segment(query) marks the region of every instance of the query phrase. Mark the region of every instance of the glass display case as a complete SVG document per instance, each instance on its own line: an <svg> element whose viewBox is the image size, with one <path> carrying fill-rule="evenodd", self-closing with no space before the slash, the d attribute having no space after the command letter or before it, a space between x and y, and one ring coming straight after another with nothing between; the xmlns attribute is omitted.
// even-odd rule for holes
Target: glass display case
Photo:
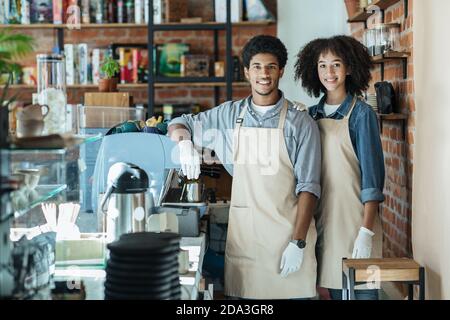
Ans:
<svg viewBox="0 0 450 320"><path fill-rule="evenodd" d="M55 250L58 246L58 230L62 234L67 234L67 225L77 226L78 238L80 233L76 218L80 199L80 173L83 169L83 160L80 156L80 146L100 140L101 134L94 136L78 137L79 144L67 148L53 149L22 149L13 147L1 150L1 172L3 176L1 202L0 228L3 241L1 242L0 291L1 296L21 299L36 298L48 298L52 283L51 279L59 258L64 258L64 255L58 255Z"/></svg>
<svg viewBox="0 0 450 320"><path fill-rule="evenodd" d="M98 149L101 143L102 138L110 128L129 120L145 120L147 110L140 108L89 107L78 105L67 107L66 125L71 137L68 147L61 146L59 140L56 147L51 141L47 144L44 137L39 137L39 148L35 148L33 143L26 143L20 147L16 145L0 149L0 172L2 176L0 194L0 299L52 299L53 290L62 273L74 274L73 269L94 268L104 269L105 257L105 241L92 207L91 200L92 176Z"/></svg>

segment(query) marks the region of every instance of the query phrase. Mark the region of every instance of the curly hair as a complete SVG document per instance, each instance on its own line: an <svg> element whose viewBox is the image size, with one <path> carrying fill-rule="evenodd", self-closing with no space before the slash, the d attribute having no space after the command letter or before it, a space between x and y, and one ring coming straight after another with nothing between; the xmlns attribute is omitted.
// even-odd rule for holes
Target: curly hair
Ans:
<svg viewBox="0 0 450 320"><path fill-rule="evenodd" d="M342 59L350 74L346 78L345 84L347 92L354 95L361 95L364 91L368 89L371 78L370 70L374 67L366 47L357 40L352 37L341 35L328 38L322 38L314 40L305 45L297 55L297 60L295 64L295 81L301 79L302 85L307 91L310 96L319 97L321 92L326 93L327 91L320 81L317 68L320 55L330 52Z"/></svg>
<svg viewBox="0 0 450 320"><path fill-rule="evenodd" d="M242 52L242 60L244 65L248 70L252 57L258 54L263 53L267 53L272 54L277 58L279 65L280 69L284 68L286 64L288 57L287 50L284 44L276 37L268 35L258 35L249 40L245 45Z"/></svg>

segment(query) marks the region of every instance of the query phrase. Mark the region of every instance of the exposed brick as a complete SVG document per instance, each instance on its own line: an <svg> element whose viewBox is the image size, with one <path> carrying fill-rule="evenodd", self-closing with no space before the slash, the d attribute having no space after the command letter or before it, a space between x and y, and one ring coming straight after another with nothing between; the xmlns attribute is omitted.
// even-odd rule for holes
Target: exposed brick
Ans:
<svg viewBox="0 0 450 320"><path fill-rule="evenodd" d="M172 99L181 98L185 98L189 93L190 92L186 89L160 89L156 91L156 95L158 99L164 99L168 98Z"/></svg>
<svg viewBox="0 0 450 320"><path fill-rule="evenodd" d="M400 162L398 158L394 158L392 162L394 169L398 171L400 167Z"/></svg>
<svg viewBox="0 0 450 320"><path fill-rule="evenodd" d="M203 97L208 96L212 94L214 89L191 89L190 92L191 97L195 98L198 97Z"/></svg>
<svg viewBox="0 0 450 320"><path fill-rule="evenodd" d="M414 132L412 131L408 131L408 137L407 142L410 144L414 144Z"/></svg>

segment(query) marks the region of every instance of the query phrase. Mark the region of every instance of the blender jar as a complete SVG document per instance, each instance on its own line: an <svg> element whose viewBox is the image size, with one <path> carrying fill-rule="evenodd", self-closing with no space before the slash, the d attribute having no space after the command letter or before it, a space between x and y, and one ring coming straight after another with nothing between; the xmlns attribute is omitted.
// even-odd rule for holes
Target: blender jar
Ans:
<svg viewBox="0 0 450 320"><path fill-rule="evenodd" d="M64 133L66 130L66 86L65 63L64 56L57 54L39 54L37 57L37 74L38 78L37 89L37 93L38 103L42 105L47 105L49 109L47 116L44 119L44 128L43 135Z"/></svg>

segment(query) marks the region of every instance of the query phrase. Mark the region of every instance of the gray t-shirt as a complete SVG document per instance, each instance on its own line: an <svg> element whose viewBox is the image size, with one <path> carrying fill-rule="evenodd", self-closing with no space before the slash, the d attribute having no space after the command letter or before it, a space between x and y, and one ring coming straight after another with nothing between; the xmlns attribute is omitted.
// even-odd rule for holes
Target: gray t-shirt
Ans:
<svg viewBox="0 0 450 320"><path fill-rule="evenodd" d="M182 124L190 131L195 145L213 150L228 172L233 176L233 131L238 117L243 107L247 106L247 112L245 113L242 126L247 127L277 128L281 110L285 99L283 95L274 108L261 116L253 108L251 102L251 96L239 101L229 101L209 110L194 115L186 114L172 120L169 125L176 124ZM320 181L321 153L320 136L317 124L309 115L307 111L299 111L293 107L293 103L288 100L288 109L284 129L284 136L290 160L293 166L296 179L296 194L307 191L320 198Z"/></svg>

